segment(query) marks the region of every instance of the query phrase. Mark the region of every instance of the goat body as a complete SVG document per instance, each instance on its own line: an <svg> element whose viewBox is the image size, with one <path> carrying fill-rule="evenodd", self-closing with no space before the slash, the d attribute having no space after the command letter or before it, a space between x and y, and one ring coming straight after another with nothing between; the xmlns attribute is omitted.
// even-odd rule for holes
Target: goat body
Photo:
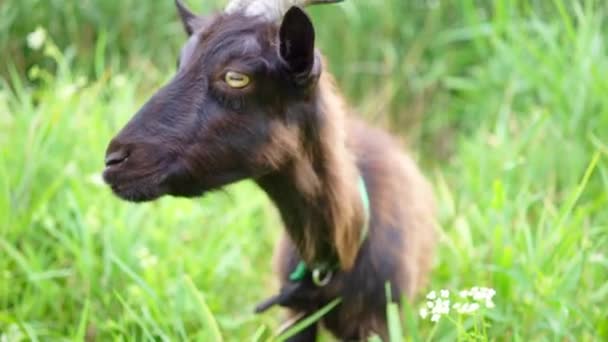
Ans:
<svg viewBox="0 0 608 342"><path fill-rule="evenodd" d="M180 5L179 11L190 38L182 50L176 76L153 96L110 143L107 152L104 179L119 197L132 201L149 201L165 195L194 197L245 178L254 179L277 206L286 228L275 254L274 263L283 288L294 285L289 276L301 261L310 266L331 262L337 269L328 284L317 287L308 274L298 282L298 291L284 304L292 315L310 314L340 296L343 302L322 318L322 324L340 339L363 339L374 333L386 338L387 331L385 313L386 300L385 283L390 284L393 299L411 298L425 281L430 268L434 244L434 209L430 187L411 158L402 152L390 136L348 116L348 110L328 73L323 71L322 57L314 48L314 29L307 15L297 7L289 9L280 25L236 12L206 17L196 16ZM315 324L293 337L294 342L315 340L319 324ZM362 178L370 201L369 216L365 211L358 184ZM362 230L366 224L370 228L366 236Z"/></svg>

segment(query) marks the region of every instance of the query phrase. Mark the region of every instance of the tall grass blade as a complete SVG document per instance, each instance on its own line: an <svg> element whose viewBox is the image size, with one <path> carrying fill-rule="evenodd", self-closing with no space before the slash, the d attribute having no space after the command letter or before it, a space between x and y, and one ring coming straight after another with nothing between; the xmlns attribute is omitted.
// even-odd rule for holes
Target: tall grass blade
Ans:
<svg viewBox="0 0 608 342"><path fill-rule="evenodd" d="M284 341L293 336L304 329L317 322L325 315L341 303L342 298L337 298L335 299L313 314L302 320L293 326L276 338L276 341Z"/></svg>
<svg viewBox="0 0 608 342"><path fill-rule="evenodd" d="M211 311L203 297L198 290L192 280L188 275L184 275L184 279L188 288L195 298L201 310L201 319L204 326L210 329L210 334L213 342L219 342L223 341L223 340L218 324L213 315Z"/></svg>

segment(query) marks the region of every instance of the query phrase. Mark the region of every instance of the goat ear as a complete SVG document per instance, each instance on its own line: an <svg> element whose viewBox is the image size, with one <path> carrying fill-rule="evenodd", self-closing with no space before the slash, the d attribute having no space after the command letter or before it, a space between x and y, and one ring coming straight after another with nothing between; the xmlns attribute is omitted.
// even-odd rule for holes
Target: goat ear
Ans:
<svg viewBox="0 0 608 342"><path fill-rule="evenodd" d="M289 9L285 15L281 24L279 33L280 47L280 55L296 78L296 79L309 78L315 68L316 60L314 47L315 35L313 25L307 14L301 8L293 6Z"/></svg>
<svg viewBox="0 0 608 342"><path fill-rule="evenodd" d="M183 0L175 0L175 4L176 6L186 33L190 36L194 32L200 27L202 26L202 19L188 9L182 1Z"/></svg>

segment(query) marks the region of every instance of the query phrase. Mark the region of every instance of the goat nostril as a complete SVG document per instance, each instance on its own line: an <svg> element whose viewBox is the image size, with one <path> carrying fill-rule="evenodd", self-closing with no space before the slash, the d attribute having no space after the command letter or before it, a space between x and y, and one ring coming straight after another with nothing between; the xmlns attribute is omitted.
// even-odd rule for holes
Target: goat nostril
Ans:
<svg viewBox="0 0 608 342"><path fill-rule="evenodd" d="M105 164L106 166L110 166L119 164L123 162L127 159L129 155L126 151L122 150L112 152L107 155L105 159Z"/></svg>

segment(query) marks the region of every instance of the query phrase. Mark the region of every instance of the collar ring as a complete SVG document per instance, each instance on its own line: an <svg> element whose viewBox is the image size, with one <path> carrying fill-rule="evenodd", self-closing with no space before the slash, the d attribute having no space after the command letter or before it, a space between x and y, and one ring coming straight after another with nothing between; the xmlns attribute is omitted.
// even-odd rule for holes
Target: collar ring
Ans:
<svg viewBox="0 0 608 342"><path fill-rule="evenodd" d="M312 272L312 280L315 285L319 287L323 287L327 285L331 280L333 277L333 271L329 269L325 268L315 268Z"/></svg>

